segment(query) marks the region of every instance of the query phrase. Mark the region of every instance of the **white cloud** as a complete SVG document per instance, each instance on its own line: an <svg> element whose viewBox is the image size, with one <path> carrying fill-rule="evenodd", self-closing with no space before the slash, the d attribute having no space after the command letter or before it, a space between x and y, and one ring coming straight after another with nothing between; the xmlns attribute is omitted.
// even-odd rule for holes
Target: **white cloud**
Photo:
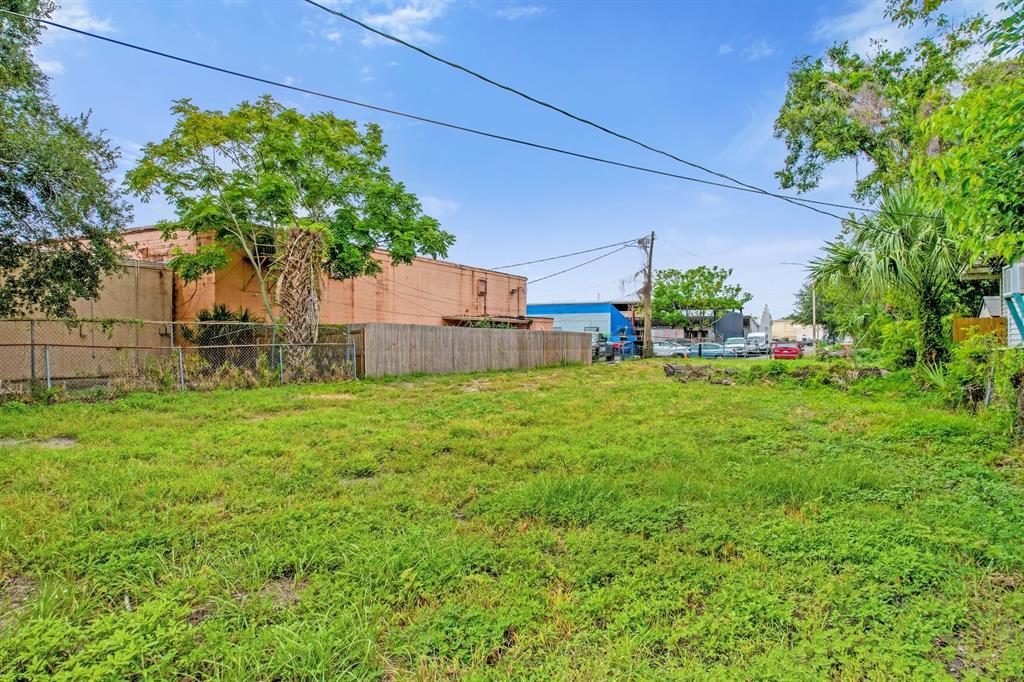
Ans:
<svg viewBox="0 0 1024 682"><path fill-rule="evenodd" d="M755 104L749 107L747 124L737 132L725 147L720 156L731 164L747 164L764 155L767 147L772 143L774 136L774 120L783 97L782 93L773 93L765 92L759 97Z"/></svg>
<svg viewBox="0 0 1024 682"><path fill-rule="evenodd" d="M726 55L731 53L735 50L734 46L730 43L724 43L719 46L718 51L719 55Z"/></svg>
<svg viewBox="0 0 1024 682"><path fill-rule="evenodd" d="M439 36L428 30L429 25L444 14L448 4L448 0L413 0L389 12L364 16L363 21L383 31L410 42L431 43L438 41ZM367 46L377 45L391 42L370 33L360 41Z"/></svg>
<svg viewBox="0 0 1024 682"><path fill-rule="evenodd" d="M902 27L885 17L886 0L862 0L855 10L820 21L811 35L813 39L825 42L848 42L852 51L862 55L872 55L876 50L874 43L883 42L887 48L895 50L909 47L927 34L929 29L920 24L909 27ZM1000 0L951 0L940 7L940 12L956 20L981 13L995 19L1007 13L999 8Z"/></svg>
<svg viewBox="0 0 1024 682"><path fill-rule="evenodd" d="M324 31L323 36L326 40L337 43L341 41L342 36L342 32L338 29L331 29Z"/></svg>
<svg viewBox="0 0 1024 682"><path fill-rule="evenodd" d="M852 50L860 54L869 54L873 52L872 45L873 41L884 41L890 49L900 49L913 43L915 38L914 31L908 28L901 27L885 17L886 0L868 0L851 12L824 20L817 25L812 35L814 39L827 42L848 42Z"/></svg>
<svg viewBox="0 0 1024 682"><path fill-rule="evenodd" d="M537 5L524 5L519 4L508 6L498 10L495 14L500 18L512 21L541 16L547 13L547 8Z"/></svg>
<svg viewBox="0 0 1024 682"><path fill-rule="evenodd" d="M115 28L110 20L98 18L92 14L87 0L64 0L53 15L53 21L65 24L77 29L100 33L107 33L116 32Z"/></svg>
<svg viewBox="0 0 1024 682"><path fill-rule="evenodd" d="M419 197L422 206L425 213L440 220L451 216L458 210L459 204L455 201L427 195Z"/></svg>
<svg viewBox="0 0 1024 682"><path fill-rule="evenodd" d="M367 83L375 80L373 73L372 67L368 66L364 66L361 70L361 82Z"/></svg>
<svg viewBox="0 0 1024 682"><path fill-rule="evenodd" d="M754 61L769 57L776 53L776 48L770 45L765 40L756 40L742 50L741 57L747 61Z"/></svg>
<svg viewBox="0 0 1024 682"><path fill-rule="evenodd" d="M299 79L289 75L285 76L285 77L283 82L287 85L294 85L298 83Z"/></svg>
<svg viewBox="0 0 1024 682"><path fill-rule="evenodd" d="M64 73L64 67L61 61L54 59L37 59L37 65L42 72L50 76L60 75Z"/></svg>

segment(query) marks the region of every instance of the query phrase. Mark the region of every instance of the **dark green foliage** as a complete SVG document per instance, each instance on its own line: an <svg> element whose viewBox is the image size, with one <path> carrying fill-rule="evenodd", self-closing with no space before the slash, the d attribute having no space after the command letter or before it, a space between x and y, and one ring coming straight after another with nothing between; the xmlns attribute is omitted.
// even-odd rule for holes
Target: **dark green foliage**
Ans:
<svg viewBox="0 0 1024 682"><path fill-rule="evenodd" d="M652 288L652 316L658 323L695 331L707 328L726 311L739 310L751 299L751 295L743 291L739 285L730 284L726 281L732 274L732 270L715 266L699 266L685 271L670 269L656 271Z"/></svg>
<svg viewBox="0 0 1024 682"><path fill-rule="evenodd" d="M121 233L132 213L109 177L117 162L118 152L100 135L90 131L88 116L64 117L50 99L47 80L32 61L31 50L38 43L39 25L32 21L0 13L0 317L14 317L37 312L56 317L74 317L73 299L97 297L103 277L120 269ZM50 15L55 5L47 0L0 0L0 7L28 15Z"/></svg>

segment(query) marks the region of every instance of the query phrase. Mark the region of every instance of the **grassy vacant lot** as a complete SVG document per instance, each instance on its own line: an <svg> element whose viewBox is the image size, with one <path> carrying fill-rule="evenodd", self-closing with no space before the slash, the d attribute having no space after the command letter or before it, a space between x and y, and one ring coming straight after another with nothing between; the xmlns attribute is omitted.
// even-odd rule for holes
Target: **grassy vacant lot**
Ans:
<svg viewBox="0 0 1024 682"><path fill-rule="evenodd" d="M297 679L302 678L714 678L847 679L945 676L1020 679L1024 674L1024 492L1019 452L1009 448L1001 420L945 411L897 379L866 380L849 392L804 386L683 384L663 378L659 362L184 395L138 395L107 403L0 407L0 437L24 441L0 445L0 677Z"/></svg>

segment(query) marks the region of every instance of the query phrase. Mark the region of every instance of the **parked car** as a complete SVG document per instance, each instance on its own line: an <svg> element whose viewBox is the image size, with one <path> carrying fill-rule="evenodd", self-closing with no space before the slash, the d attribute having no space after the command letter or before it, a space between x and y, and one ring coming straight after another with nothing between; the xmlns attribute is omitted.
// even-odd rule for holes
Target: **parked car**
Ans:
<svg viewBox="0 0 1024 682"><path fill-rule="evenodd" d="M772 355L773 359L799 359L803 357L803 351L799 343L780 343L775 346Z"/></svg>
<svg viewBox="0 0 1024 682"><path fill-rule="evenodd" d="M747 340L743 337L731 337L724 340L724 346L725 348L734 352L738 356L746 356L748 352Z"/></svg>
<svg viewBox="0 0 1024 682"><path fill-rule="evenodd" d="M767 354L769 350L769 343L768 334L761 332L755 332L747 335L746 339L748 350L748 354L757 354L755 355Z"/></svg>
<svg viewBox="0 0 1024 682"><path fill-rule="evenodd" d="M653 349L654 357L682 357L686 347L679 344L673 341L667 340L657 340L652 343Z"/></svg>
<svg viewBox="0 0 1024 682"><path fill-rule="evenodd" d="M727 357L732 358L738 357L735 351L724 347L722 344L714 343L706 343L702 342L693 345L686 349L684 357L691 358L701 357L710 359Z"/></svg>

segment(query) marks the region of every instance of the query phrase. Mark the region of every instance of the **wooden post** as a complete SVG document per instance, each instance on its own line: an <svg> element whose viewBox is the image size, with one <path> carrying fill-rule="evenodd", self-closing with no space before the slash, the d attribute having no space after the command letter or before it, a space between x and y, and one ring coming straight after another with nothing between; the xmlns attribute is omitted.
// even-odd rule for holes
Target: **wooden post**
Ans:
<svg viewBox="0 0 1024 682"><path fill-rule="evenodd" d="M647 239L647 262L645 272L644 297L644 333L642 354L644 358L649 358L653 356L653 341L651 329L652 325L652 315L651 306L653 271L653 249L655 238L655 233L653 230Z"/></svg>

